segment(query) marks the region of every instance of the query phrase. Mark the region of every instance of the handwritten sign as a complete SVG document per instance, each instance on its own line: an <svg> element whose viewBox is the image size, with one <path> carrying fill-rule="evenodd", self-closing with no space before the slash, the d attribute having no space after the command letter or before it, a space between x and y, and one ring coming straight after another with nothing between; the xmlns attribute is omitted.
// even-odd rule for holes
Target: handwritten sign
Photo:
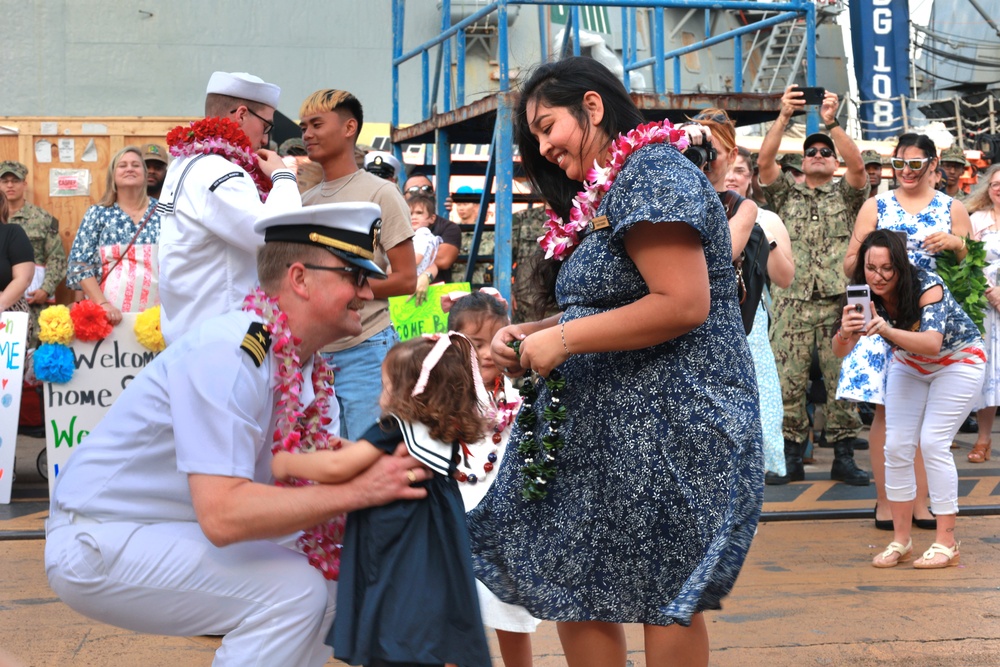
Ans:
<svg viewBox="0 0 1000 667"><path fill-rule="evenodd" d="M50 493L54 490L59 472L75 449L82 444L87 434L94 429L130 381L147 365L152 362L156 355L138 343L133 332L137 313L123 313L122 321L107 338L96 342L73 341L72 348L76 369L72 379L65 384L44 383L44 399L46 422L46 440Z"/></svg>
<svg viewBox="0 0 1000 667"><path fill-rule="evenodd" d="M1 312L0 317L0 504L10 504L13 476L13 472L24 368L25 363L28 314L19 312Z"/></svg>
<svg viewBox="0 0 1000 667"><path fill-rule="evenodd" d="M389 298L389 307L391 319L401 340L406 340L425 334L447 332L447 314L442 311L440 301L442 296L454 291L470 291L470 283L452 283L450 284L432 285L428 290L428 296L425 302L418 307L411 296L398 296Z"/></svg>

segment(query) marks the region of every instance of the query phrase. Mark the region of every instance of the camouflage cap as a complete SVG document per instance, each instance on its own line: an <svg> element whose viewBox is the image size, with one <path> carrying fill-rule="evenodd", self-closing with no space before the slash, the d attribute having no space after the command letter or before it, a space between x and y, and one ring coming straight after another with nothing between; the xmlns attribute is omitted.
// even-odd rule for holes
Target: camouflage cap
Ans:
<svg viewBox="0 0 1000 667"><path fill-rule="evenodd" d="M167 154L166 150L157 144L150 143L142 146L141 151L142 157L144 161L154 160L167 164L168 162Z"/></svg>
<svg viewBox="0 0 1000 667"><path fill-rule="evenodd" d="M23 180L25 179L28 173L27 167L22 163L14 161L4 161L0 163L0 177L1 177L9 173L15 175L18 179Z"/></svg>
<svg viewBox="0 0 1000 667"><path fill-rule="evenodd" d="M782 156L780 160L778 161L782 168L787 168L802 172L802 163L803 157L801 154L793 153L787 153Z"/></svg>
<svg viewBox="0 0 1000 667"><path fill-rule="evenodd" d="M882 165L883 163L881 155L876 150L866 150L861 152L861 156L865 166L872 164Z"/></svg>
<svg viewBox="0 0 1000 667"><path fill-rule="evenodd" d="M964 154L964 152L957 144L953 144L952 146L942 151L940 155L940 163L957 163L967 167L970 166Z"/></svg>
<svg viewBox="0 0 1000 667"><path fill-rule="evenodd" d="M285 140L279 145L278 152L280 156L296 155L303 156L307 154L306 148L303 140L297 137L293 137Z"/></svg>

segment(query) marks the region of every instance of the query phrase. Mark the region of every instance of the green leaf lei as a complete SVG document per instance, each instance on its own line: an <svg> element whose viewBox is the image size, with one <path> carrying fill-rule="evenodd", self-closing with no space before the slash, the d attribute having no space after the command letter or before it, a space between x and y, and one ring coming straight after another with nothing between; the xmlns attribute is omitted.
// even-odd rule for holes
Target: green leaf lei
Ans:
<svg viewBox="0 0 1000 667"><path fill-rule="evenodd" d="M517 450L524 458L522 469L522 497L528 501L546 498L548 481L556 477L556 456L564 443L560 430L567 417L567 408L560 404L562 391L567 383L558 370L553 369L548 378L534 375L531 371L527 371L520 392L522 403L517 420L523 438ZM533 408L538 395L538 387L543 384L548 388L550 395L550 403L543 411L543 418L548 423L546 433L542 435L540 445L536 442L535 429L538 425L538 419ZM520 341L512 341L509 345L516 353L520 354Z"/></svg>
<svg viewBox="0 0 1000 667"><path fill-rule="evenodd" d="M956 300L980 330L984 334L984 314L988 304L985 294L987 284L984 272L986 265L985 242L966 239L967 254L965 259L959 262L954 251L948 250L939 254L936 261L936 271Z"/></svg>

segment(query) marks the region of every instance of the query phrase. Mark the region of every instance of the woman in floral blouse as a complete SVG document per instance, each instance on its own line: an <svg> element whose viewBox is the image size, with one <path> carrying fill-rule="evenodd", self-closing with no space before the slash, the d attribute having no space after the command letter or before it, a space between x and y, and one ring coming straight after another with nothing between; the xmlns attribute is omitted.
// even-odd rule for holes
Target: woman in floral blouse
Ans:
<svg viewBox="0 0 1000 667"><path fill-rule="evenodd" d="M842 325L834 337L834 351L841 357L864 336L880 335L892 348L885 394L886 433L885 456L885 487L893 519L894 539L884 551L873 558L874 567L887 568L910 559L912 552L910 533L916 495L914 460L917 447L923 452L932 510L936 516L936 540L913 566L927 570L958 565L959 554L954 525L958 510L958 475L949 445L979 394L985 376L986 346L977 328L936 274L910 264L904 239L891 230L875 230L861 242L853 282L870 286L871 296L870 322L866 325L864 309L850 304L844 307Z"/></svg>
<svg viewBox="0 0 1000 667"><path fill-rule="evenodd" d="M75 239L69 257L67 284L70 288L82 290L86 297L103 306L111 323L117 325L121 320L123 312L139 312L159 303L157 247L160 229L160 217L155 208L157 202L146 195L146 169L139 148L127 147L115 155L108 168L106 192L98 204L88 208Z"/></svg>

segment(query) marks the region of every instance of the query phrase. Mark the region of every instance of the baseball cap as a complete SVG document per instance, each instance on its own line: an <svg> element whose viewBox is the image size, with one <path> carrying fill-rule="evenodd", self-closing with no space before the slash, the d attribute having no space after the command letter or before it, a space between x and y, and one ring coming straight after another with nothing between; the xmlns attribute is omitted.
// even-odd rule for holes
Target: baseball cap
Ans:
<svg viewBox="0 0 1000 667"><path fill-rule="evenodd" d="M836 155L836 147L831 137L824 133L813 133L806 138L803 144L803 152L811 146L817 143L822 143L828 146Z"/></svg>
<svg viewBox="0 0 1000 667"><path fill-rule="evenodd" d="M942 163L946 162L962 164L964 166L968 167L970 165L966 158L962 149L958 145L954 144L952 146L942 151L939 160Z"/></svg>
<svg viewBox="0 0 1000 667"><path fill-rule="evenodd" d="M795 153L785 153L778 162L784 168L789 168L797 171L802 172L802 155Z"/></svg>
<svg viewBox="0 0 1000 667"><path fill-rule="evenodd" d="M12 161L4 161L0 163L0 177L9 173L14 175L18 178L22 180L26 178L28 171L27 167L20 162Z"/></svg>
<svg viewBox="0 0 1000 667"><path fill-rule="evenodd" d="M873 150L864 150L861 154L862 159L865 165L873 164L882 165L882 157L877 151Z"/></svg>
<svg viewBox="0 0 1000 667"><path fill-rule="evenodd" d="M168 162L166 150L156 144L150 143L142 146L141 149L142 157L144 161L154 160L167 164Z"/></svg>

